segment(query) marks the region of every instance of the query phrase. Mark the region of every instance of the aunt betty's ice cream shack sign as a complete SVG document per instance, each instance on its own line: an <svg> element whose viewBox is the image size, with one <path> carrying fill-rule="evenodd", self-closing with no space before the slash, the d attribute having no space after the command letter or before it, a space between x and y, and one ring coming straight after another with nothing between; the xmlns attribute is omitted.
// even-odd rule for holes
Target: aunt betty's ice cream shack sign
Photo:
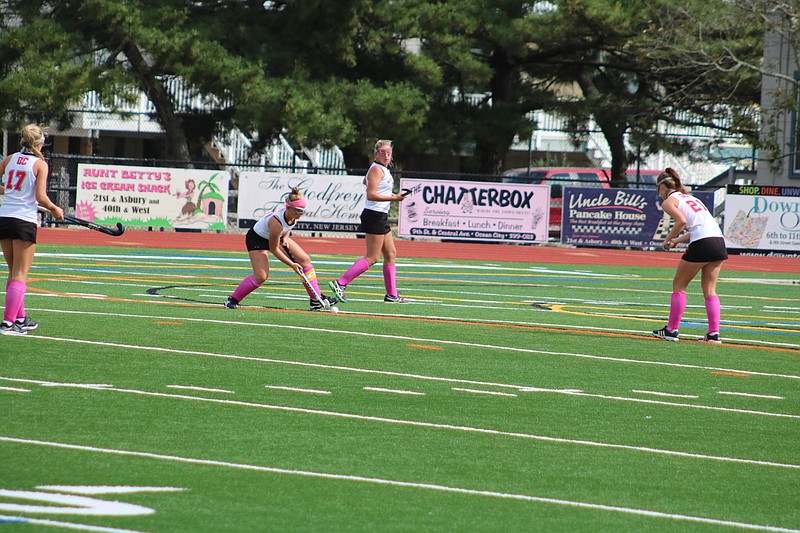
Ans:
<svg viewBox="0 0 800 533"><path fill-rule="evenodd" d="M191 229L225 229L228 211L228 191L230 176L227 171L121 166L116 165L78 164L76 216L96 223L110 225L120 221L128 226L167 227Z"/></svg>

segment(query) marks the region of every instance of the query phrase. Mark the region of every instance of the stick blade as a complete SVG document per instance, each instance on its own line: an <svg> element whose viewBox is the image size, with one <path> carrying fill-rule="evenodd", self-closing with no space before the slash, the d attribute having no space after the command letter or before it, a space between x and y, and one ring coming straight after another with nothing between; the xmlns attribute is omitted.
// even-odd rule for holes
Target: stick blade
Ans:
<svg viewBox="0 0 800 533"><path fill-rule="evenodd" d="M123 234L125 232L125 228L123 224L121 222L117 222L116 226L117 230L110 234L114 236L119 236Z"/></svg>

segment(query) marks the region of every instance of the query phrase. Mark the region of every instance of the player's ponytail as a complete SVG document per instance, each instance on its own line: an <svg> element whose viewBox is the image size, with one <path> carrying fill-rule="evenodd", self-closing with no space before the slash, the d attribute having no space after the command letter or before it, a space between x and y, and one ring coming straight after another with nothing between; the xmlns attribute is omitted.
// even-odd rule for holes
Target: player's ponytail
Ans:
<svg viewBox="0 0 800 533"><path fill-rule="evenodd" d="M685 194L687 191L681 181L677 171L670 167L667 167L664 171L659 174L656 181L656 186L664 185L669 191L677 191Z"/></svg>
<svg viewBox="0 0 800 533"><path fill-rule="evenodd" d="M37 124L27 124L22 130L20 143L23 150L27 151L40 158L45 159L41 151L41 149L44 145L46 137L42 129Z"/></svg>

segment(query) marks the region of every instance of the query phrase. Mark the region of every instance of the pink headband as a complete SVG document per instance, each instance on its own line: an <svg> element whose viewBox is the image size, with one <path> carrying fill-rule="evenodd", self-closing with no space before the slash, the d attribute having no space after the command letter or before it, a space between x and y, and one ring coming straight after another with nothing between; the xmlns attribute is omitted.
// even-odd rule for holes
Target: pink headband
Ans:
<svg viewBox="0 0 800 533"><path fill-rule="evenodd" d="M300 209L305 209L307 203L306 199L303 199L303 198L291 201L287 198L286 202L286 206L288 207L292 207Z"/></svg>

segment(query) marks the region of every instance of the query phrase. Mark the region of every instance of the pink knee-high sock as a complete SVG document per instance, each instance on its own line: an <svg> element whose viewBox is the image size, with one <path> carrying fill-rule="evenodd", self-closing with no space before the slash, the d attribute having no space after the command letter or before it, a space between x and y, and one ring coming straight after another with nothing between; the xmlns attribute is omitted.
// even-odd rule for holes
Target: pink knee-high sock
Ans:
<svg viewBox="0 0 800 533"><path fill-rule="evenodd" d="M6 288L6 303L4 311L4 316L3 320L7 322L12 323L16 320L19 315L21 309L24 309L24 299L26 291L26 285L23 281L14 280L9 282Z"/></svg>
<svg viewBox="0 0 800 533"><path fill-rule="evenodd" d="M667 328L671 330L679 330L680 322L686 306L686 292L674 291L671 296L670 310Z"/></svg>
<svg viewBox="0 0 800 533"><path fill-rule="evenodd" d="M340 285L345 286L347 285L356 278L365 272L370 268L370 265L366 258L361 257L337 280Z"/></svg>
<svg viewBox="0 0 800 533"><path fill-rule="evenodd" d="M719 296L715 295L705 299L705 304L708 321L708 332L711 333L719 332L720 318L721 311L720 310Z"/></svg>
<svg viewBox="0 0 800 533"><path fill-rule="evenodd" d="M304 268L303 271L308 279L313 288L316 290L316 293L321 295L315 271L313 265L308 265L310 266ZM316 297L313 291L308 287L304 283L303 285L306 289L311 299L315 299Z"/></svg>
<svg viewBox="0 0 800 533"><path fill-rule="evenodd" d="M17 319L23 319L27 316L26 313L24 306L24 299L23 301L23 305L19 308ZM11 281L7 281L6 287L6 291L8 290L8 286L10 282Z"/></svg>
<svg viewBox="0 0 800 533"><path fill-rule="evenodd" d="M232 296L237 302L241 302L244 298L260 286L256 281L253 275L250 275L242 280L242 281L232 294Z"/></svg>
<svg viewBox="0 0 800 533"><path fill-rule="evenodd" d="M386 294L393 296L397 296L396 279L396 265L385 265L384 263L383 268L384 285L385 283Z"/></svg>

